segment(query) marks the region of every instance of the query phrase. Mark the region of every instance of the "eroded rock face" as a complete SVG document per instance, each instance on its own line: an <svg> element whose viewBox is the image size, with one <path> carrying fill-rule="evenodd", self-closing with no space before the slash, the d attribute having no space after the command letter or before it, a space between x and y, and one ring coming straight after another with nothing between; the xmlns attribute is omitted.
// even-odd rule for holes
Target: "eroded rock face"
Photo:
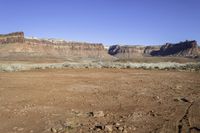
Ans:
<svg viewBox="0 0 200 133"><path fill-rule="evenodd" d="M17 55L22 56L42 56L71 57L81 57L102 58L112 58L107 52L107 51L101 43L96 43L76 42L69 42L64 40L48 39L40 39L24 38L24 33L22 32L15 32L17 33L13 33L4 35L0 35L0 44L3 44L7 46L0 48L0 56L8 56L12 55L13 56Z"/></svg>
<svg viewBox="0 0 200 133"><path fill-rule="evenodd" d="M195 57L199 55L199 50L198 45L196 41L184 41L186 42L181 42L176 44L172 44L168 43L164 45L160 46L124 46L114 45L110 47L108 52L109 54L119 58L122 59L126 58L126 59L143 56L174 56L191 57Z"/></svg>
<svg viewBox="0 0 200 133"><path fill-rule="evenodd" d="M149 56L151 56L152 53L156 51L159 51L161 46L146 46L144 50L144 55Z"/></svg>
<svg viewBox="0 0 200 133"><path fill-rule="evenodd" d="M104 48L103 44L99 43L92 43L76 42L58 41L41 40L31 39L26 39L25 42L32 47L33 47L33 50L37 52L38 51L37 48L39 48L42 50L41 53L42 54L52 55L65 56L72 56L89 57L102 58L110 56L111 55L108 55L106 50ZM35 48L37 49L34 49Z"/></svg>
<svg viewBox="0 0 200 133"><path fill-rule="evenodd" d="M143 56L145 48L144 46L126 46L114 45L110 47L108 51L109 54L119 58L124 58L122 59L137 57Z"/></svg>
<svg viewBox="0 0 200 133"><path fill-rule="evenodd" d="M114 46L110 46L108 50L108 53L111 55L117 55L115 54L119 53L119 51L121 47L118 45L112 45Z"/></svg>
<svg viewBox="0 0 200 133"><path fill-rule="evenodd" d="M160 50L156 51L152 51L151 54L153 56L186 56L184 57L189 56L197 56L198 54L198 46L196 41L184 41L186 42L182 42L174 44L167 43L160 48Z"/></svg>
<svg viewBox="0 0 200 133"><path fill-rule="evenodd" d="M0 34L0 44L17 43L23 43L24 41L24 33L22 32L13 32L15 33L5 34Z"/></svg>

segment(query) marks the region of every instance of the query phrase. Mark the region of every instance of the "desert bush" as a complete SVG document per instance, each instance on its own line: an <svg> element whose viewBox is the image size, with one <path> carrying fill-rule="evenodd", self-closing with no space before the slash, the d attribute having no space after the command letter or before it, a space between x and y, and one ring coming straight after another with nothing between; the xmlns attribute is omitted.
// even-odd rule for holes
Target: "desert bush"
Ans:
<svg viewBox="0 0 200 133"><path fill-rule="evenodd" d="M77 62L65 62L63 63L42 64L0 64L0 71L4 71L11 72L27 70L42 69L52 69L71 68L77 68L75 69L82 68L106 68L125 69L127 68L132 69L139 69L137 68L144 69L153 69L166 70L170 70L172 69L177 70L175 69L181 70L185 70L200 71L200 63L189 63L183 64L171 62L150 63L129 63L111 62L87 62L89 63L83 62L85 63Z"/></svg>

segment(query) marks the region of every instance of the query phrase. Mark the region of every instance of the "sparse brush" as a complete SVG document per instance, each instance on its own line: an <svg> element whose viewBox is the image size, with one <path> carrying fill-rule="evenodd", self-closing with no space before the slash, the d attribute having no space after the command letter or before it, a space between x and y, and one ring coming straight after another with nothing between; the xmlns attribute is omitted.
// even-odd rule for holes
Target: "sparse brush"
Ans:
<svg viewBox="0 0 200 133"><path fill-rule="evenodd" d="M35 64L0 64L0 71L12 72L19 71L27 70L44 69L52 69L71 68L108 68L127 69L151 69L168 70L184 70L199 71L200 69L200 63L188 63L184 64L171 62L150 63L129 63L111 62L100 62L102 63L94 62L83 63L77 62L66 62L62 63L57 63L49 64L51 63Z"/></svg>

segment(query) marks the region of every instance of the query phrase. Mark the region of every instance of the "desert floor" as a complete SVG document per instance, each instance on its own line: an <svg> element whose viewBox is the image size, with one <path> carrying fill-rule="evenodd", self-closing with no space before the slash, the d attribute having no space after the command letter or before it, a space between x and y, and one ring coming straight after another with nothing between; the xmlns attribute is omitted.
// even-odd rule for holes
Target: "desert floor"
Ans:
<svg viewBox="0 0 200 133"><path fill-rule="evenodd" d="M110 131L114 132L143 133L153 132L174 133L172 132L183 133L190 132L194 133L200 131L200 72L194 72L163 71L155 70L114 69L113 69L49 69L45 70L39 70L19 72L4 72L0 73L0 133L46 133L55 132L53 133L81 132L85 133L90 132L106 132Z"/></svg>

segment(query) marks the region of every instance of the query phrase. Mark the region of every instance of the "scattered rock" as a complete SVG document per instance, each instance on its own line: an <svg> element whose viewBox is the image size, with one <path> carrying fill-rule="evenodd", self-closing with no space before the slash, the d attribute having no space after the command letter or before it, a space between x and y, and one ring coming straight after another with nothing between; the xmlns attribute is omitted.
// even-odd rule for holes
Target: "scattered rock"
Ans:
<svg viewBox="0 0 200 133"><path fill-rule="evenodd" d="M138 128L135 127L133 127L132 130L134 131Z"/></svg>
<svg viewBox="0 0 200 133"><path fill-rule="evenodd" d="M25 130L23 129L25 128L19 128L16 130L21 131Z"/></svg>
<svg viewBox="0 0 200 133"><path fill-rule="evenodd" d="M155 112L152 110L147 113L147 114L154 117L157 116Z"/></svg>
<svg viewBox="0 0 200 133"><path fill-rule="evenodd" d="M185 98L181 98L182 101L185 102L191 102L189 100Z"/></svg>
<svg viewBox="0 0 200 133"><path fill-rule="evenodd" d="M160 100L160 97L158 96L153 96L153 99L156 100Z"/></svg>
<svg viewBox="0 0 200 133"><path fill-rule="evenodd" d="M128 132L125 128L123 131L123 133L127 133Z"/></svg>
<svg viewBox="0 0 200 133"><path fill-rule="evenodd" d="M120 125L119 123L118 123L116 123L114 124L117 129Z"/></svg>
<svg viewBox="0 0 200 133"><path fill-rule="evenodd" d="M51 132L53 133L57 133L57 130L55 128L51 128Z"/></svg>
<svg viewBox="0 0 200 133"><path fill-rule="evenodd" d="M87 115L89 117L93 117L94 115L94 113L92 112L88 112Z"/></svg>
<svg viewBox="0 0 200 133"><path fill-rule="evenodd" d="M176 102L181 101L190 103L190 102L187 98L183 97L184 98L175 98L174 101Z"/></svg>
<svg viewBox="0 0 200 133"><path fill-rule="evenodd" d="M120 131L123 131L125 129L122 127L118 127L119 132Z"/></svg>
<svg viewBox="0 0 200 133"><path fill-rule="evenodd" d="M104 115L105 115L103 111L96 111L98 112L93 112L94 117L104 117Z"/></svg>
<svg viewBox="0 0 200 133"><path fill-rule="evenodd" d="M103 111L98 111L94 112L90 112L89 111L88 116L99 117L104 117L105 115Z"/></svg>
<svg viewBox="0 0 200 133"><path fill-rule="evenodd" d="M105 127L105 131L110 132L114 131L113 130L113 125L106 125Z"/></svg>
<svg viewBox="0 0 200 133"><path fill-rule="evenodd" d="M104 129L104 126L102 125L96 125L94 128L95 131L99 131Z"/></svg>

